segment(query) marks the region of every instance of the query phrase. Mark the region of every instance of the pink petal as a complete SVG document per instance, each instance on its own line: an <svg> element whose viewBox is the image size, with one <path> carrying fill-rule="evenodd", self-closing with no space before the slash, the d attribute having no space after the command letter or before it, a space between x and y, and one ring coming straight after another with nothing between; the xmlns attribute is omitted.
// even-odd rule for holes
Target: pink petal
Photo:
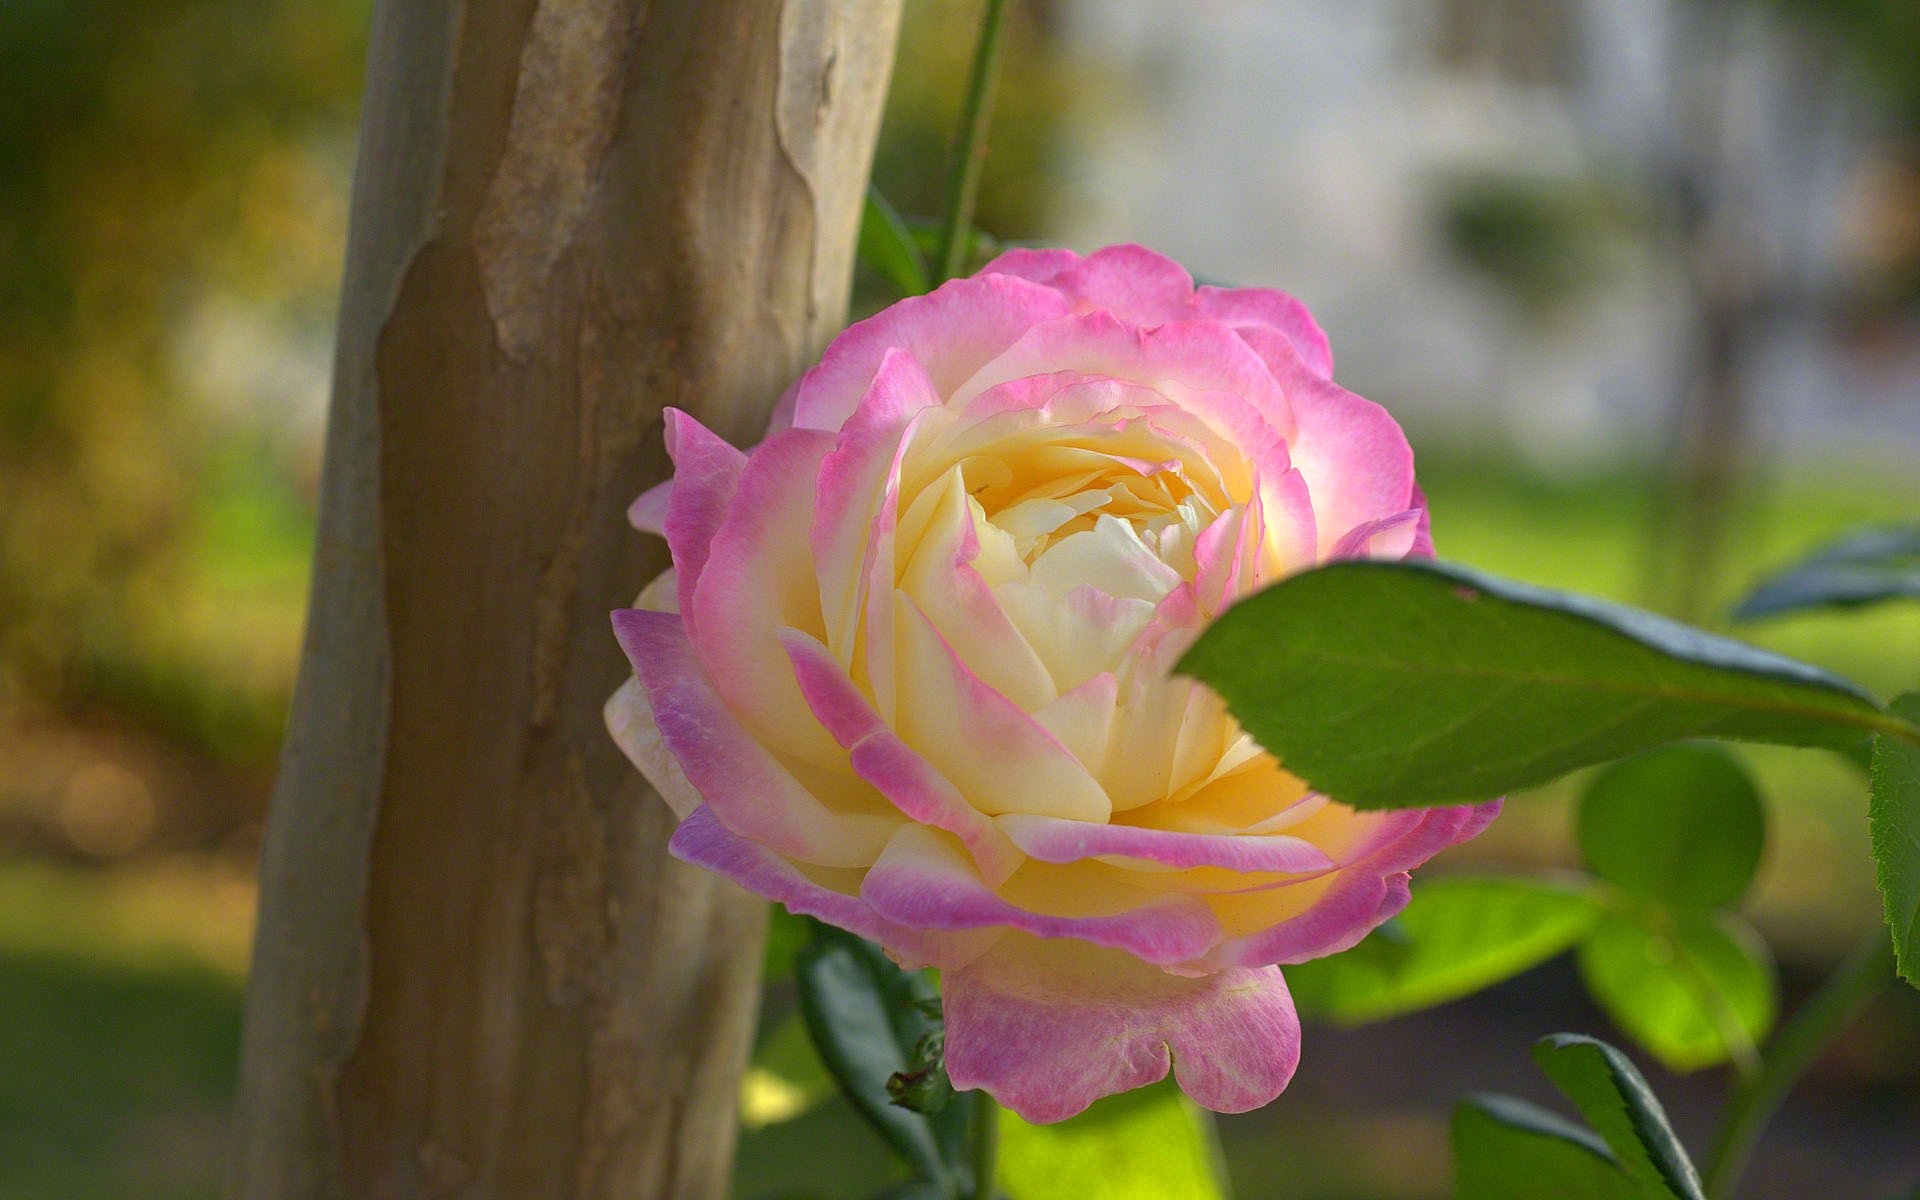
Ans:
<svg viewBox="0 0 1920 1200"><path fill-rule="evenodd" d="M1483 804L1419 810L1398 810L1382 815L1371 833L1344 853L1334 855L1342 868L1310 907L1292 917L1257 932L1227 940L1207 955L1207 963L1218 966L1245 966L1306 961L1348 949L1407 904L1409 872L1440 851L1478 835L1500 812L1500 800Z"/></svg>
<svg viewBox="0 0 1920 1200"><path fill-rule="evenodd" d="M900 736L958 788L972 806L984 812L1030 811L1091 820L1104 820L1112 808L1104 791L1082 764L1026 712L982 682L954 652L915 603L903 593L899 595L900 672L912 682L900 689L895 727Z"/></svg>
<svg viewBox="0 0 1920 1200"><path fill-rule="evenodd" d="M1054 288L1071 300L1077 312L1108 310L1132 325L1156 325L1194 316L1194 283L1186 270L1171 259L1135 244L1108 246L1084 258L1067 250L1018 248L1006 251L983 268L980 274L999 273L1019 276Z"/></svg>
<svg viewBox="0 0 1920 1200"><path fill-rule="evenodd" d="M1292 464L1305 478L1318 528L1319 556L1329 557L1342 538L1355 528L1413 508L1414 466L1412 451L1396 421L1382 407L1303 370L1284 380L1298 428L1288 445Z"/></svg>
<svg viewBox="0 0 1920 1200"><path fill-rule="evenodd" d="M627 514L630 525L638 531L665 537L665 520L671 505L672 479L668 479L644 492L630 504Z"/></svg>
<svg viewBox="0 0 1920 1200"><path fill-rule="evenodd" d="M644 689L661 740L681 769L687 782L730 829L789 856L825 866L858 867L873 863L899 820L879 815L835 812L806 789L741 725L709 683L677 614L621 609L614 614L615 631Z"/></svg>
<svg viewBox="0 0 1920 1200"><path fill-rule="evenodd" d="M1062 864L1103 857L1135 859L1179 868L1218 867L1241 872L1303 873L1324 871L1335 865L1327 853L1303 838L1281 835L1206 835L1134 826L1088 823L1024 814L1006 814L994 820L1019 849L1040 862Z"/></svg>
<svg viewBox="0 0 1920 1200"><path fill-rule="evenodd" d="M946 1020L946 1065L956 1088L982 1088L1030 1122L1050 1123L1071 1117L1099 1098L1151 1084L1167 1075L1170 1065L1180 1086L1199 1104L1222 1113L1250 1111L1272 1101L1286 1087L1298 1062L1301 1036L1293 1003L1278 968L1230 969L1197 978L1174 976L1119 952L1075 942L1042 942L1014 934L965 967L942 975Z"/></svg>
<svg viewBox="0 0 1920 1200"><path fill-rule="evenodd" d="M819 364L803 375L794 396L792 423L799 427L837 431L855 410L889 349L905 350L924 367L937 392L944 395L1017 340L1031 326L1064 314L1069 305L1057 292L1008 275L996 274L952 280L927 295L909 298L849 327L826 350Z"/></svg>
<svg viewBox="0 0 1920 1200"><path fill-rule="evenodd" d="M781 640L791 658L802 693L819 720L849 753L854 770L913 821L949 832L960 839L990 882L1002 882L1024 858L990 819L966 803L956 788L886 726L825 647L798 630L782 630Z"/></svg>
<svg viewBox="0 0 1920 1200"><path fill-rule="evenodd" d="M1194 287L1192 278L1177 262L1137 245L1113 245L1083 257L1062 249L1011 249L992 261L980 272L1013 274L1057 289L1075 304L1076 311L1106 309L1130 324L1148 326L1198 318L1221 322L1236 330L1284 338L1296 356L1322 376L1331 376L1332 360L1326 336L1312 318L1305 305L1285 292L1263 288Z"/></svg>
<svg viewBox="0 0 1920 1200"><path fill-rule="evenodd" d="M644 685L636 678L629 678L608 700L604 709L604 718L610 733L616 743L679 818L685 819L703 801L661 738Z"/></svg>
<svg viewBox="0 0 1920 1200"><path fill-rule="evenodd" d="M878 914L911 928L950 931L1007 926L1041 938L1072 938L1122 950L1150 963L1175 964L1197 960L1221 939L1220 927L1207 905L1184 894L1147 891L1093 876L1078 879L1071 891L1053 887L1051 880L1041 879L1038 886L1019 887L1025 877L1054 869L1028 864L997 891L989 888L948 837L924 826L908 825L899 829L861 884L861 896ZM1036 905L1049 903L1054 911L1041 911ZM1003 898L1009 892L1026 903Z"/></svg>
<svg viewBox="0 0 1920 1200"><path fill-rule="evenodd" d="M1242 338L1217 323L1185 320L1147 329L1129 326L1111 313L1100 310L1036 324L1017 342L949 394L950 403L965 404L991 388L1026 377L1068 371L1108 377L1154 389L1182 408L1193 411L1249 454L1271 436L1286 437L1295 430L1288 399L1267 367Z"/></svg>
<svg viewBox="0 0 1920 1200"><path fill-rule="evenodd" d="M721 874L753 892L782 904L792 913L817 918L879 943L916 966L957 967L979 955L995 938L981 933L937 933L900 926L877 915L859 896L818 882L795 864L727 829L710 807L701 806L679 825L669 843L670 852L681 861Z"/></svg>
<svg viewBox="0 0 1920 1200"><path fill-rule="evenodd" d="M660 517L660 530L667 539L678 574L678 605L683 613L689 610L691 598L709 558L711 542L724 521L747 463L747 456L682 411L668 407L664 414L665 444L675 464L675 475L662 498L658 487L645 494L634 504L644 518L665 499L665 510Z"/></svg>
<svg viewBox="0 0 1920 1200"><path fill-rule="evenodd" d="M1377 520L1366 522L1350 530L1334 547L1328 557L1332 559L1368 558L1401 559L1409 556L1419 535L1421 519L1425 516L1425 508L1414 508Z"/></svg>
<svg viewBox="0 0 1920 1200"><path fill-rule="evenodd" d="M809 536L831 645L848 657L860 614L861 587L874 566L880 509L889 496L888 484L896 478L908 428L919 412L939 406L941 399L918 362L904 350L886 350L859 407L841 429L836 446L823 460L817 477L814 515Z"/></svg>
<svg viewBox="0 0 1920 1200"><path fill-rule="evenodd" d="M689 602L685 578L681 580L682 612L688 615L688 633L714 687L743 725L768 746L811 764L835 770L844 769L845 756L813 717L800 694L776 631L790 626L818 634L824 632L809 536L816 478L835 438L827 432L797 428L769 437L751 453L719 530L712 537L709 556Z"/></svg>
<svg viewBox="0 0 1920 1200"><path fill-rule="evenodd" d="M1197 316L1221 321L1233 328L1270 362L1279 357L1283 345L1284 353L1323 378L1332 376L1333 364L1329 340L1301 301L1275 289L1200 287L1195 301Z"/></svg>

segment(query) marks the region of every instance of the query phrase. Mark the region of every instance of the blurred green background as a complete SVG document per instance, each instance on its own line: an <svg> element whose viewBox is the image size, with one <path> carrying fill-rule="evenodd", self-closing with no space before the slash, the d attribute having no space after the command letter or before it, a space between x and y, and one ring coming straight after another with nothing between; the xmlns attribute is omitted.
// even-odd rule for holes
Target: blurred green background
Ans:
<svg viewBox="0 0 1920 1200"><path fill-rule="evenodd" d="M1416 445L1443 555L1501 573L1674 610L1710 624L1762 570L1859 521L1920 519L1920 7L1907 0L1531 4L1481 0L1178 4L1017 2L980 217L999 236L1092 245L1126 236L1175 252L1205 276L1296 290L1329 324L1345 381L1402 413ZM8 0L0 12L0 653L0 1200L215 1196L220 1186L262 814L297 657L368 5L366 0ZM1242 1197L1389 1199L1446 1194L1446 1109L1466 1089L1538 1092L1523 1047L1560 1027L1613 1036L1563 963L1437 1012L1361 1031L1310 1030L1300 1080L1273 1108L1222 1125ZM1904 992L1878 1003L1822 1064L1760 1158L1750 1195L1875 1194L1920 1177L1920 1003ZM1858 777L1818 755L1754 751L1774 826L1751 917L1776 945L1790 1005L1877 912ZM903 212L933 213L978 7L911 0L875 177ZM833 1104L748 1134L739 1177L744 1196L849 1195L872 1148L847 1112ZM1920 682L1920 607L1760 624L1745 635L1891 693ZM1571 865L1565 786L1520 800L1452 865ZM1673 136L1620 135L1637 70L1661 81ZM1719 1081L1714 1073L1668 1082L1684 1135L1702 1138ZM1282 90L1323 58L1345 73ZM860 307L883 303L879 280L860 276ZM1649 28L1673 54L1640 54ZM1807 118L1806 95L1839 115Z"/></svg>

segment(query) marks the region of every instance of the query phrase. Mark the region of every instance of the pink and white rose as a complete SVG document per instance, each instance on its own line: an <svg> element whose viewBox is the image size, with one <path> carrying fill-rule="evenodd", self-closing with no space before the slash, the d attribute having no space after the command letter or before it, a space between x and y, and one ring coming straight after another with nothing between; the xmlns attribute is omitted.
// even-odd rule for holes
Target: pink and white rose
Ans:
<svg viewBox="0 0 1920 1200"><path fill-rule="evenodd" d="M1234 600L1308 565L1343 556L1430 556L1429 519L1403 432L1382 408L1333 384L1328 342L1300 302L1275 290L1198 287L1176 263L1133 245L1082 256L1060 250L1011 250L980 271L848 328L783 399L765 441L743 453L677 411L666 414L675 479L634 503L633 523L667 538L674 565L613 622L636 673L607 708L613 735L682 819L671 850L776 901L879 942L903 965L940 968L952 1083L985 1089L1030 1120L1053 1121L1168 1073L1200 1104L1229 1113L1264 1105L1285 1087L1299 1059L1299 1025L1281 967L1347 949L1407 903L1409 869L1485 827L1498 804L1362 813L1315 793L1245 735L1211 690L1170 670L1201 629Z"/></svg>

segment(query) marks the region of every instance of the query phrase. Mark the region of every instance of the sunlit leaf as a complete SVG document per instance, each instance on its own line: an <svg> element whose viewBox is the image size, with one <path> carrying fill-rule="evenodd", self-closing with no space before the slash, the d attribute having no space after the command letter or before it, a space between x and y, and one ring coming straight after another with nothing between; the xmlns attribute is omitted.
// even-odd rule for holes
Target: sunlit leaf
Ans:
<svg viewBox="0 0 1920 1200"><path fill-rule="evenodd" d="M1856 606L1898 598L1920 598L1920 526L1863 528L1826 545L1797 564L1763 581L1737 607L1733 616L1739 621L1812 609Z"/></svg>
<svg viewBox="0 0 1920 1200"><path fill-rule="evenodd" d="M1556 1034L1537 1043L1532 1054L1544 1072L1574 1104L1614 1154L1625 1173L1639 1184L1644 1195L1682 1200L1704 1200L1698 1174L1674 1132L1663 1109L1639 1072L1622 1052L1595 1039L1573 1034Z"/></svg>
<svg viewBox="0 0 1920 1200"><path fill-rule="evenodd" d="M1029 1125L1010 1111L1002 1110L998 1184L1011 1200L1053 1200L1070 1196L1077 1200L1224 1200L1217 1149L1208 1117L1170 1085L1164 1084L1100 1100L1079 1117L1055 1125Z"/></svg>
<svg viewBox="0 0 1920 1200"><path fill-rule="evenodd" d="M1892 932L1900 975L1920 987L1920 746L1883 735L1875 739L1870 816L1873 851L1877 866L1877 879L1885 904L1886 918ZM1893 711L1920 722L1920 693L1910 693L1894 701Z"/></svg>
<svg viewBox="0 0 1920 1200"><path fill-rule="evenodd" d="M1622 1169L1615 1155L1596 1135L1545 1110L1509 1096L1481 1095L1468 1097L1455 1110L1451 1128L1455 1165L1454 1200L1538 1200L1545 1195L1560 1200L1640 1200L1644 1193Z"/></svg>
<svg viewBox="0 0 1920 1200"><path fill-rule="evenodd" d="M1757 789L1745 768L1723 748L1706 745L1684 744L1664 747L1608 765L1595 775L1580 803L1577 824L1580 846L1590 871L1632 893L1680 909L1705 910L1731 905L1747 890L1758 867L1765 838L1765 812Z"/></svg>
<svg viewBox="0 0 1920 1200"><path fill-rule="evenodd" d="M1588 991L1621 1031L1678 1074L1725 1062L1733 1054L1750 1055L1771 1030L1777 1014L1777 983L1773 963L1764 943L1752 929L1732 917L1651 912L1638 919L1622 914L1605 919L1579 948L1578 963Z"/></svg>
<svg viewBox="0 0 1920 1200"><path fill-rule="evenodd" d="M1238 603L1210 626L1178 665L1218 690L1243 725L1268 749L1319 790L1362 808L1401 807L1486 798L1548 781L1565 772L1677 740L1703 736L1804 746L1847 748L1874 731L1920 740L1920 727L1887 713L1861 688L1824 670L1639 611L1498 579L1447 564L1358 560L1338 562L1300 573Z"/></svg>
<svg viewBox="0 0 1920 1200"><path fill-rule="evenodd" d="M740 1113L743 1126L750 1129L791 1120L811 1110L833 1092L835 1084L812 1045L804 1021L796 1012L776 1024L756 1045L750 1065L742 1079Z"/></svg>
<svg viewBox="0 0 1920 1200"><path fill-rule="evenodd" d="M1445 876L1415 883L1410 905L1396 921L1397 934L1389 940L1377 932L1352 950L1326 959L1285 967L1286 980L1302 1013L1351 1024L1402 1014L1462 997L1514 976L1572 947L1595 924L1600 910L1583 888L1558 881L1516 876L1494 877Z"/></svg>

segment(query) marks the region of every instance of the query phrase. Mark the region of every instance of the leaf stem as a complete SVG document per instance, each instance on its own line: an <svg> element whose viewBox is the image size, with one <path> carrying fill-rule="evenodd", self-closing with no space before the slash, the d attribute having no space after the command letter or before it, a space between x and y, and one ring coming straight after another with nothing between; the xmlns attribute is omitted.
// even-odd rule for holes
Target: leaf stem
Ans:
<svg viewBox="0 0 1920 1200"><path fill-rule="evenodd" d="M1005 0L986 0L979 40L976 47L949 170L948 189L938 256L934 266L938 283L963 274L971 241L972 218L987 150L986 134L990 121L992 95L997 78L1003 38Z"/></svg>
<svg viewBox="0 0 1920 1200"><path fill-rule="evenodd" d="M1829 1042L1846 1026L1870 997L1893 977L1893 952L1887 931L1877 922L1767 1047L1759 1076L1739 1083L1733 1094L1703 1171L1706 1193L1713 1200L1724 1200L1732 1194L1765 1125L1799 1079L1812 1065Z"/></svg>
<svg viewBox="0 0 1920 1200"><path fill-rule="evenodd" d="M994 1200L999 1136L999 1105L985 1090L973 1092L974 1104L969 1142L969 1159L973 1181L973 1200Z"/></svg>

